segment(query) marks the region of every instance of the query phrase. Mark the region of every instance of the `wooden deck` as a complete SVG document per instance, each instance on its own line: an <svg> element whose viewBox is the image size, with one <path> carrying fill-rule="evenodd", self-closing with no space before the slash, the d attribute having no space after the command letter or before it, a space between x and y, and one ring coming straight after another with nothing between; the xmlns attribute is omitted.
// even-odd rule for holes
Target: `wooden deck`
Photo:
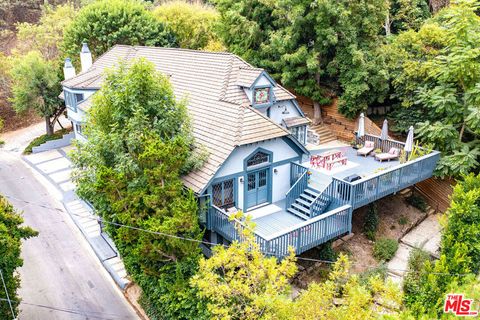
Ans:
<svg viewBox="0 0 480 320"><path fill-rule="evenodd" d="M269 237L273 234L284 231L299 223L304 221L304 220L284 210L285 206L285 202L284 200L262 208L260 208L247 213L253 216L260 215L258 218L252 220L255 224L255 232L265 238ZM266 215L262 215L261 212L266 210L270 211L270 206L275 206L279 208L276 212L270 213Z"/></svg>

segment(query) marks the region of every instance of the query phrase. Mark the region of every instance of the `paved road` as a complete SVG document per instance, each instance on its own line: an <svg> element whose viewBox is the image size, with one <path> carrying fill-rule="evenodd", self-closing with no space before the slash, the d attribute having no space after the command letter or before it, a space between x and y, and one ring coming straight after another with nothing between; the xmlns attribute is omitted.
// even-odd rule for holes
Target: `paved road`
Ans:
<svg viewBox="0 0 480 320"><path fill-rule="evenodd" d="M25 303L43 305L63 310L54 310L26 304L21 305L21 313L19 319L31 320L80 319L140 319L136 314L100 263L66 212L41 207L39 204L50 207L63 209L62 205L37 177L21 160L18 153L0 150L0 193L34 203L29 204L19 200L11 199L11 203L17 208L22 210L26 224L39 231L40 236L25 241L22 252L24 266L19 270L22 284L19 294Z"/></svg>

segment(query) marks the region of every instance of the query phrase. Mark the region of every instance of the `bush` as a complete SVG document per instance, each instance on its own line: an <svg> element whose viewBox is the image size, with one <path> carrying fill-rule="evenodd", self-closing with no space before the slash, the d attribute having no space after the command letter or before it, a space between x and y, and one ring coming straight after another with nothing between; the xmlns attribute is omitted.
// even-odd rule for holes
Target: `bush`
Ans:
<svg viewBox="0 0 480 320"><path fill-rule="evenodd" d="M50 135L45 134L45 135L40 136L31 141L30 143L25 149L23 153L26 154L31 154L32 152L32 148L35 147L39 146L44 143L48 141L55 140L62 138L64 134L66 134L70 131L66 129L57 130L54 134Z"/></svg>
<svg viewBox="0 0 480 320"><path fill-rule="evenodd" d="M397 250L399 245L397 241L393 239L383 238L375 242L374 246L374 250L373 254L376 259L380 261L388 261L392 259L395 254Z"/></svg>
<svg viewBox="0 0 480 320"><path fill-rule="evenodd" d="M411 251L408 262L407 272L404 278L403 286L404 294L404 302L409 305L416 300L416 296L420 293L419 292L421 273L420 271L423 270L426 262L431 260L429 254L421 249L416 248Z"/></svg>
<svg viewBox="0 0 480 320"><path fill-rule="evenodd" d="M418 195L412 194L412 195L406 198L407 203L412 206L418 209L423 212L427 212L426 211L428 205L425 199L422 197Z"/></svg>
<svg viewBox="0 0 480 320"><path fill-rule="evenodd" d="M373 203L369 206L367 214L365 218L364 227L364 231L366 235L367 238L373 241L375 240L375 237L379 222L378 212L377 211L376 205L377 204Z"/></svg>
<svg viewBox="0 0 480 320"><path fill-rule="evenodd" d="M333 241L330 241L323 244L318 247L318 258L322 260L332 261L336 261L337 257L337 254L332 247Z"/></svg>
<svg viewBox="0 0 480 320"><path fill-rule="evenodd" d="M359 274L359 278L360 284L364 285L365 286L369 285L369 280L373 277L378 277L381 279L385 280L387 276L388 270L386 263L382 262L376 267L367 270Z"/></svg>

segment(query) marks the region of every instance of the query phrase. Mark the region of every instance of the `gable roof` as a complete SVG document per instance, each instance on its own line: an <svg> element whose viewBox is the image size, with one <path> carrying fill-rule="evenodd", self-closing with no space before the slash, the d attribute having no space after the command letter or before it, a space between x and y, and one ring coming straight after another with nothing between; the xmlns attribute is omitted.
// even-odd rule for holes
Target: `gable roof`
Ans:
<svg viewBox="0 0 480 320"><path fill-rule="evenodd" d="M244 91L237 83L239 77L247 82L256 74L260 75L264 70L253 67L235 55L228 53L210 52L171 48L117 45L96 60L88 70L62 82L64 87L79 89L99 89L103 82L105 69L113 67L121 61L128 62L135 58L145 58L153 63L157 71L169 75L177 99L187 99L189 113L191 117L193 134L197 142L205 146L210 155L202 168L183 177L186 186L198 193L202 191L235 147L251 143L288 136L290 133L250 106L250 102ZM295 97L283 88L277 85L274 90L275 94L282 99L291 99ZM85 103L87 107L91 99L87 99Z"/></svg>

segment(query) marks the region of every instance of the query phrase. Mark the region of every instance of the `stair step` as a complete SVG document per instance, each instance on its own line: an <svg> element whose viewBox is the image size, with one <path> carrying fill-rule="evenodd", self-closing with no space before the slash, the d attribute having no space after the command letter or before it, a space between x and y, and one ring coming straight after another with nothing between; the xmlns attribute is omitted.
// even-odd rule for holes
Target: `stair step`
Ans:
<svg viewBox="0 0 480 320"><path fill-rule="evenodd" d="M307 207L311 207L310 206L312 202L313 201L306 201L300 198L297 198L296 201L297 202Z"/></svg>
<svg viewBox="0 0 480 320"><path fill-rule="evenodd" d="M293 208L288 208L287 211L305 220L307 220L310 218L304 214Z"/></svg>
<svg viewBox="0 0 480 320"><path fill-rule="evenodd" d="M315 197L313 197L305 193L301 193L303 194L300 194L300 198L302 198L306 200L311 203L312 202L315 200Z"/></svg>
<svg viewBox="0 0 480 320"><path fill-rule="evenodd" d="M305 193L309 195L314 197L315 199L319 194L319 192L317 192L309 188L308 188L304 190L304 194Z"/></svg>
<svg viewBox="0 0 480 320"><path fill-rule="evenodd" d="M293 202L292 207L298 211L302 212L303 214L308 215L310 214L310 210L309 208L305 208L305 207L299 204L295 203L294 204Z"/></svg>

